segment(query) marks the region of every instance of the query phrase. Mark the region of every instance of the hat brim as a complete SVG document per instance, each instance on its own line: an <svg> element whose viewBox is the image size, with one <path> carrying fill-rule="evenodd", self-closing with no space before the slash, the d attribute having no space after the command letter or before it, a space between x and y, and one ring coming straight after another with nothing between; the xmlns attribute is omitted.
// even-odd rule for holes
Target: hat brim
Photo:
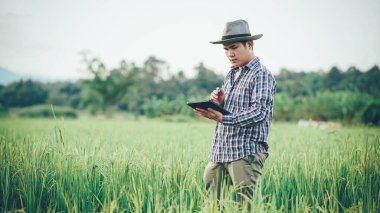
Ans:
<svg viewBox="0 0 380 213"><path fill-rule="evenodd" d="M264 34L258 34L256 35L243 37L239 37L228 39L216 41L210 41L210 43L215 44L222 44L238 42L243 41L256 40L260 39L263 35Z"/></svg>

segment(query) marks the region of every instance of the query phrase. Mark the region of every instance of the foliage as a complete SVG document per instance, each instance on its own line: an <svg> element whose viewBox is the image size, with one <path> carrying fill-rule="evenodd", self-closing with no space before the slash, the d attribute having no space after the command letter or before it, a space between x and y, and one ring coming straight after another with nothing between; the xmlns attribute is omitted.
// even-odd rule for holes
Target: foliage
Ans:
<svg viewBox="0 0 380 213"><path fill-rule="evenodd" d="M356 92L344 91L337 91L335 92L327 91L318 92L314 95L309 96L293 98L284 93L277 94L275 98L275 119L289 121L303 119L310 119L322 121L333 120L337 120L349 123L356 123L361 121L362 111L372 99L372 97L368 95Z"/></svg>
<svg viewBox="0 0 380 213"><path fill-rule="evenodd" d="M143 109L144 109L144 114L151 118L160 116L173 115L177 114L180 115L186 115L190 116L194 115L192 109L187 106L186 103L187 100L185 96L181 95L178 95L175 100L171 101L169 99L166 95L162 100L158 100L156 96L151 97L151 98L146 101L145 102Z"/></svg>
<svg viewBox="0 0 380 213"><path fill-rule="evenodd" d="M362 72L354 67L350 67L345 73L334 66L328 73L321 72L307 73L302 72L298 73L284 69L276 76L277 84L277 93L275 99L275 113L274 118L278 120L296 120L300 119L329 120L339 120L348 123L358 123L363 122L378 125L378 122L364 122L364 120L376 120L376 117L365 118L362 116L376 116L375 110L369 110L372 112L366 114L362 113L363 109L368 106L375 99L380 98L380 84L375 82L380 82L380 72L379 67L375 66L366 72Z"/></svg>
<svg viewBox="0 0 380 213"><path fill-rule="evenodd" d="M362 112L361 118L363 123L368 124L379 126L380 126L380 100L374 100L367 104Z"/></svg>
<svg viewBox="0 0 380 213"><path fill-rule="evenodd" d="M0 105L0 117L4 117L8 116L8 109Z"/></svg>
<svg viewBox="0 0 380 213"><path fill-rule="evenodd" d="M100 109L115 108L128 111L137 114L143 114L149 117L153 117L176 114L189 115L193 115L192 111L187 107L186 102L190 99L209 96L209 91L222 84L223 78L207 68L201 63L196 67L197 75L192 79L187 79L184 73L180 71L177 74L171 75L167 73L168 65L163 61L151 55L144 63L142 67L137 66L133 63L128 65L124 62L123 68L113 69L111 72L107 70L105 65L97 58L85 59L89 71L94 77L84 82L87 87L84 91L85 95L81 105L95 113ZM113 73L120 73L120 70L124 70L125 75L121 75L113 76ZM124 86L114 81L125 82Z"/></svg>
<svg viewBox="0 0 380 213"><path fill-rule="evenodd" d="M75 109L80 109L81 107L81 103L84 97L83 96L83 83L82 81L78 81L73 83L71 82L66 82L48 83L44 85L44 89L45 88L49 91L47 100L46 101L47 104L51 104L55 106L59 105L60 106L66 106L71 107Z"/></svg>
<svg viewBox="0 0 380 213"><path fill-rule="evenodd" d="M164 122L157 120L92 120L66 120L62 122L44 119L9 119L0 121L0 212L47 212L217 212L216 200L211 194L206 203L206 192L203 187L203 173L215 126L215 122ZM257 196L253 203L253 212L380 212L380 132L378 128L363 128L319 129L299 128L295 125L276 123L272 125L269 144L270 154L264 165L259 188L262 196ZM233 197L236 192L234 188L224 187L220 203L225 212L238 212Z"/></svg>
<svg viewBox="0 0 380 213"><path fill-rule="evenodd" d="M100 110L104 112L118 102L128 90L132 86L135 84L135 79L138 71L133 64L127 64L126 61L122 60L118 68L107 70L105 65L100 60L96 58L88 59L85 56L84 60L87 66L88 70L92 75L92 79L84 81L84 85L88 88L88 94L84 100L85 106L92 105L93 110Z"/></svg>
<svg viewBox="0 0 380 213"><path fill-rule="evenodd" d="M22 117L35 118L53 118L54 116L58 118L62 117L65 118L77 118L78 116L76 111L71 108L67 107L58 106L56 107L52 107L48 105L37 105L23 108L18 112L18 116Z"/></svg>
<svg viewBox="0 0 380 213"><path fill-rule="evenodd" d="M122 60L116 68L109 68L98 58L83 54L83 60L90 78L85 80L79 80L75 82L62 82L43 84L30 81L25 82L21 81L7 86L0 86L0 105L6 108L18 106L20 107L44 103L71 107L75 109L86 109L92 114L102 113L108 115L117 110L125 111L137 115L144 115L148 117L156 117L170 115L195 115L185 102L208 99L211 91L222 85L224 77L211 69L201 62L194 67L195 75L188 78L182 70L172 74L169 70L169 66L165 61L154 56L150 56L143 62L141 66ZM371 108L366 113L362 112L374 100L380 99L380 71L378 66L374 66L365 72L353 67L343 70L333 66L329 71L307 72L296 72L283 68L275 77L277 84L277 93L275 99L275 111L274 120L292 121L302 119L329 120L338 120L347 123L372 123L372 125L380 125L376 121L376 112Z"/></svg>
<svg viewBox="0 0 380 213"><path fill-rule="evenodd" d="M1 89L0 100L0 104L6 107L22 107L29 106L37 104L40 104L45 102L47 98L47 90L44 89L40 83L34 82L31 80L25 80L27 81L20 80L22 81L15 82Z"/></svg>
<svg viewBox="0 0 380 213"><path fill-rule="evenodd" d="M318 92L329 91L346 91L357 92L371 95L371 96L379 98L380 92L380 84L377 83L380 81L380 71L378 66L375 66L365 72L363 72L354 67L351 67L344 72L336 67L331 68L328 72L318 71L320 72L311 72L307 73L303 72L296 72L282 69L279 74L275 76L277 83L277 93L287 93L291 98L297 97L314 95Z"/></svg>

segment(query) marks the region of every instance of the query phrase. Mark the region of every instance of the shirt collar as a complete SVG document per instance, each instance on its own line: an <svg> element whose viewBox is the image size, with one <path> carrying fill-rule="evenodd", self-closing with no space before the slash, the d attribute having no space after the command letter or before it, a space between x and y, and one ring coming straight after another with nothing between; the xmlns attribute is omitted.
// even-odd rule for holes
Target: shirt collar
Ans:
<svg viewBox="0 0 380 213"><path fill-rule="evenodd" d="M252 70L258 65L260 61L259 57L255 56L250 62L243 66L241 70L244 71L248 70ZM235 71L235 72L239 70L239 67L235 66L232 66L231 69L231 71Z"/></svg>

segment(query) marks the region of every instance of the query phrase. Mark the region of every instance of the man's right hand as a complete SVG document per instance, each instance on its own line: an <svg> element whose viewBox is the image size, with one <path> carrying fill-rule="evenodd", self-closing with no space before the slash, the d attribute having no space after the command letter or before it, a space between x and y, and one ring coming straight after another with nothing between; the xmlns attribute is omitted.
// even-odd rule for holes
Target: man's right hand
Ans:
<svg viewBox="0 0 380 213"><path fill-rule="evenodd" d="M217 104L219 105L223 102L225 98L224 91L222 88L217 87L211 94L210 96L210 100L211 100Z"/></svg>

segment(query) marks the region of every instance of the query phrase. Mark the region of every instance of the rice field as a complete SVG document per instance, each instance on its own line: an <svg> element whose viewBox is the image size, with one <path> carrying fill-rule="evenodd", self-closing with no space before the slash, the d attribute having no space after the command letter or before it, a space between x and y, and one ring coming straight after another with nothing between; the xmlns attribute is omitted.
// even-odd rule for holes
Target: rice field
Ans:
<svg viewBox="0 0 380 213"><path fill-rule="evenodd" d="M37 119L13 119L0 119L0 211L39 212L214 212L219 210L216 202L211 196L206 200L206 192L203 187L203 173L212 139L215 124L209 121L197 120L182 122L171 122L162 120L132 119L91 119L69 120ZM345 127L337 129L298 128L296 124L286 123L273 123L270 135L270 155L264 166L261 181L261 191L252 202L254 212L380 212L380 129L364 127ZM239 209L234 201L235 190L231 187L225 187L219 205L221 212L235 212Z"/></svg>

